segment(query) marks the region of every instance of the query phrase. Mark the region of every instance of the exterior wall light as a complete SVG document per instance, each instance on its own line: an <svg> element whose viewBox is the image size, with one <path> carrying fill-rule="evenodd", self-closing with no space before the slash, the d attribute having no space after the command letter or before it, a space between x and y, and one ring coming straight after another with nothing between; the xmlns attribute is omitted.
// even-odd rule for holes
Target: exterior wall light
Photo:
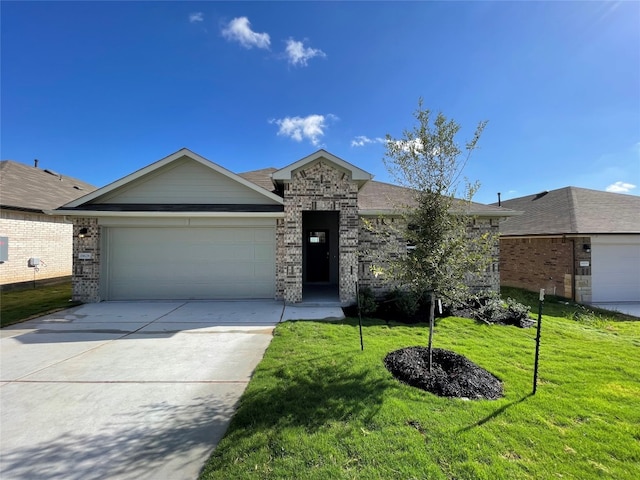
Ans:
<svg viewBox="0 0 640 480"><path fill-rule="evenodd" d="M85 227L84 227L79 230L78 238L82 238L86 237L88 233L88 229Z"/></svg>
<svg viewBox="0 0 640 480"><path fill-rule="evenodd" d="M589 252L591 251L591 247L590 244L583 244L583 249L585 252Z"/></svg>

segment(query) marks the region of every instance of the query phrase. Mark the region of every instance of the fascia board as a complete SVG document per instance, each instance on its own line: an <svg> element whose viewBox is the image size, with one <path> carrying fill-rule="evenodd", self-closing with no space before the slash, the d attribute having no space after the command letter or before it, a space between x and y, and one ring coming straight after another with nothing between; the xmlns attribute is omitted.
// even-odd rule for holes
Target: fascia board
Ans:
<svg viewBox="0 0 640 480"><path fill-rule="evenodd" d="M106 217L201 217L214 217L227 218L231 217L242 218L284 218L284 212L160 212L148 212L127 212L117 211L111 212L83 210L84 211L74 210L48 210L44 212L49 215L60 215L72 217L89 217L93 218Z"/></svg>
<svg viewBox="0 0 640 480"><path fill-rule="evenodd" d="M372 179L373 175L338 157L322 149L291 164L277 171L273 172L272 177L275 180L291 180L291 176L293 171L305 165L320 159L323 158L352 173L352 181L367 181Z"/></svg>

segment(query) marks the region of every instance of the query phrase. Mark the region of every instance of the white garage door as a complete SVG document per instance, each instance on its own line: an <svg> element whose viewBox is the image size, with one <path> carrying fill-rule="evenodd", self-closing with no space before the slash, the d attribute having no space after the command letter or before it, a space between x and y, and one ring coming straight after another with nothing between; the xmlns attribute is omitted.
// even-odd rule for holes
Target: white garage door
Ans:
<svg viewBox="0 0 640 480"><path fill-rule="evenodd" d="M110 300L151 299L221 299L244 298L273 298L275 294L275 229L270 227L136 228L124 227L118 228L106 228L106 280L105 297Z"/></svg>
<svg viewBox="0 0 640 480"><path fill-rule="evenodd" d="M610 244L593 242L592 247L592 302L599 302L640 301L640 244Z"/></svg>

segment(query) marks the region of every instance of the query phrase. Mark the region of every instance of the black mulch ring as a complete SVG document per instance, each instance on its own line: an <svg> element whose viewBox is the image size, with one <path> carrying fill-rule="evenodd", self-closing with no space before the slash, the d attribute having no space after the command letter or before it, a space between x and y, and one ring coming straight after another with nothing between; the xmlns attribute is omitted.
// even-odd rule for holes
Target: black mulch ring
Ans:
<svg viewBox="0 0 640 480"><path fill-rule="evenodd" d="M497 399L503 397L503 389L502 382L490 373L469 360L465 357L449 350L434 348L432 354L432 373L428 372L428 349L424 347L408 347L388 353L384 360L385 367L399 380L409 385L429 392L439 396L448 397L474 399Z"/></svg>

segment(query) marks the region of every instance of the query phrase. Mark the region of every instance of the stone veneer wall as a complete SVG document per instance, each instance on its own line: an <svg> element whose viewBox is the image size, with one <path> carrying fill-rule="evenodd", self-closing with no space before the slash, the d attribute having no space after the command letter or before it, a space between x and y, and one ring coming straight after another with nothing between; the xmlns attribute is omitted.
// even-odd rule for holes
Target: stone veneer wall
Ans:
<svg viewBox="0 0 640 480"><path fill-rule="evenodd" d="M401 233L403 219L399 217L388 217L368 217L369 221L375 223L377 229L384 225L390 225L386 230L391 237L384 237L371 231L365 227L364 219L361 218L359 236L359 266L358 275L361 288L370 288L376 297L380 297L393 288L394 284L383 276L376 277L370 269L381 256L376 254L377 252L384 253L393 257L406 253L406 243ZM473 292L487 291L487 290L499 292L500 282L499 262L500 248L498 233L499 229L499 218L479 218L474 220L469 224L468 233L470 237L478 237L487 233L492 234L493 242L491 250L492 261L485 271L479 275L468 276L467 282ZM397 246L389 245L388 241L397 242Z"/></svg>
<svg viewBox="0 0 640 480"><path fill-rule="evenodd" d="M350 179L350 175L332 167L329 163L320 160L292 173L292 180L284 185L284 222L278 224L276 288L278 297L290 303L296 303L302 301L303 265L302 243L303 239L302 211L339 211L339 289L340 301L345 304L355 301L356 282L358 270L358 242L359 222L357 204L358 185Z"/></svg>
<svg viewBox="0 0 640 480"><path fill-rule="evenodd" d="M502 238L500 264L502 285L521 288L534 291L544 288L547 294L552 294L582 302L589 302L591 298L591 253L584 250L583 245L591 243L590 237L568 238L556 237L558 238ZM589 267L580 267L580 261L589 261Z"/></svg>
<svg viewBox="0 0 640 480"><path fill-rule="evenodd" d="M73 266L72 289L72 300L90 303L100 301L100 280L101 264L100 237L101 231L96 218L89 218L80 217L74 218L73 233ZM80 229L87 228L89 232L82 238L79 237ZM79 259L79 253L90 254L91 259Z"/></svg>
<svg viewBox="0 0 640 480"><path fill-rule="evenodd" d="M7 286L24 282L39 282L45 280L58 278L64 280L71 276L72 268L72 225L60 216L15 211L2 209L0 213L0 236L8 236L8 261L0 264L0 285ZM37 267L28 267L29 258L40 258L41 264Z"/></svg>

